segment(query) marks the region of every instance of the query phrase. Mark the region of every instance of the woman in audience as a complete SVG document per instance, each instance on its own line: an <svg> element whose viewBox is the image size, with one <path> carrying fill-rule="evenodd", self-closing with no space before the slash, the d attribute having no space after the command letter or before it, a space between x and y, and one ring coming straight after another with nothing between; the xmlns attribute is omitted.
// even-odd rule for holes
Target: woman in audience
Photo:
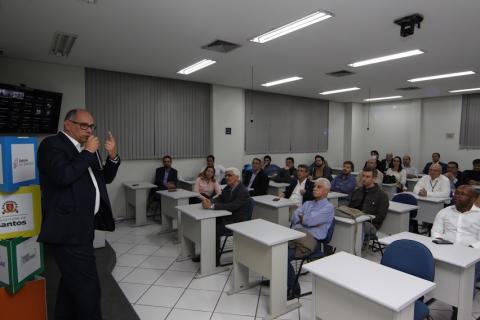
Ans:
<svg viewBox="0 0 480 320"><path fill-rule="evenodd" d="M316 155L314 163L310 166L309 175L310 180L315 180L319 178L327 178L330 182L332 179L332 171L324 157L320 155Z"/></svg>
<svg viewBox="0 0 480 320"><path fill-rule="evenodd" d="M390 167L386 172L386 175L390 175L395 177L397 186L397 191L399 192L406 191L406 181L407 177L405 169L402 166L402 160L399 156L395 156L392 160Z"/></svg>
<svg viewBox="0 0 480 320"><path fill-rule="evenodd" d="M221 193L221 189L219 184L215 178L215 168L212 166L207 166L199 175L193 188L193 192L201 193L198 198L190 198L190 204L197 203L201 203L202 200L207 199L211 199L215 197Z"/></svg>

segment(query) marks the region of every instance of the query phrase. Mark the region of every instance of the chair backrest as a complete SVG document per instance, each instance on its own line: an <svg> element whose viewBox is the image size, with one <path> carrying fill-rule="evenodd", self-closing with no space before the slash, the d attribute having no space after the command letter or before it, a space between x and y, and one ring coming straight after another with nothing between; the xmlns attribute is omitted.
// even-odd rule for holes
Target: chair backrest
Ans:
<svg viewBox="0 0 480 320"><path fill-rule="evenodd" d="M325 244L329 244L332 239L335 227L335 220L333 217L331 224L328 229L326 238L320 241L323 242Z"/></svg>
<svg viewBox="0 0 480 320"><path fill-rule="evenodd" d="M414 205L418 205L418 202L416 198L412 194L406 193L397 193L392 199L392 201L407 204ZM410 217L412 217L416 216L417 212L417 210L412 210L411 212L412 216Z"/></svg>
<svg viewBox="0 0 480 320"><path fill-rule="evenodd" d="M393 242L387 246L381 260L381 264L398 270L429 281L433 281L435 273L435 263L431 251L424 245L415 241L406 239L402 239Z"/></svg>

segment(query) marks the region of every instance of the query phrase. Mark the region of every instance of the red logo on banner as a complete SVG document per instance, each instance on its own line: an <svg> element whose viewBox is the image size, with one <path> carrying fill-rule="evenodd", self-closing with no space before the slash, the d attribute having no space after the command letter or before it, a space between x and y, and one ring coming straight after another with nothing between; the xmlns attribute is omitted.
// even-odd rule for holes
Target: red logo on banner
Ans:
<svg viewBox="0 0 480 320"><path fill-rule="evenodd" d="M3 203L2 208L2 214L17 213L18 213L18 204L14 201L7 201Z"/></svg>

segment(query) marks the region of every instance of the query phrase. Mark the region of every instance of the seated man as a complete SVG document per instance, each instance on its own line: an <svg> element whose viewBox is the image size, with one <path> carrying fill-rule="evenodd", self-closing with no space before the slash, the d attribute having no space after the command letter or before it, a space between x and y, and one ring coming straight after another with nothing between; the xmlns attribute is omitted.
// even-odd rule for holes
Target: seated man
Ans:
<svg viewBox="0 0 480 320"><path fill-rule="evenodd" d="M453 161L449 161L447 165L447 171L444 175L449 179L450 183L451 192L452 192L459 186L463 184L464 184L463 177L463 173L459 170L459 166L457 162Z"/></svg>
<svg viewBox="0 0 480 320"><path fill-rule="evenodd" d="M265 155L263 159L263 162L262 167L265 173L268 177L272 177L276 175L280 169L281 168L276 165L271 163L272 160L270 156L269 155Z"/></svg>
<svg viewBox="0 0 480 320"><path fill-rule="evenodd" d="M298 165L298 170L296 171L297 179L294 181L286 188L284 193L280 193L279 197L283 197L291 200L295 202L297 207L301 206L305 202L313 199L313 191L314 183L310 180L307 179L308 175L308 166L304 164Z"/></svg>
<svg viewBox="0 0 480 320"><path fill-rule="evenodd" d="M320 155L316 155L315 158L314 163L311 164L309 170L309 179L314 180L315 180L321 177L326 178L330 181L333 179L332 175L332 171L324 157Z"/></svg>
<svg viewBox="0 0 480 320"><path fill-rule="evenodd" d="M416 168L412 166L411 165L411 159L410 155L404 155L402 163L402 165L406 172L407 176L407 178L416 178L418 173Z"/></svg>
<svg viewBox="0 0 480 320"><path fill-rule="evenodd" d="M476 249L480 249L480 208L474 205L477 199L477 195L474 188L463 184L456 189L454 195L455 205L447 207L439 211L434 220L433 226L431 230L431 234L432 238L444 239L449 241ZM480 262L475 265L475 282L480 278ZM451 319L456 319L456 315L457 309L455 308Z"/></svg>
<svg viewBox="0 0 480 320"><path fill-rule="evenodd" d="M202 206L204 209L225 210L232 212L232 215L219 218L216 219L216 243L217 265L221 264L219 260L220 242L221 236L228 232L224 225L238 222L245 221L249 212L249 204L250 198L247 189L240 181L240 171L236 168L233 167L225 169L225 177L227 185L222 191L221 195L212 201L211 199L202 199Z"/></svg>
<svg viewBox="0 0 480 320"><path fill-rule="evenodd" d="M432 164L439 164L441 167L441 173L443 174L447 172L447 164L444 163L440 161L440 154L438 153L433 153L432 156L432 162L428 162L425 166L423 170L423 172L425 175L429 174L429 169Z"/></svg>
<svg viewBox="0 0 480 320"><path fill-rule="evenodd" d="M275 182L292 183L296 178L296 170L294 164L294 160L292 157L288 157L285 161L285 167L279 170L277 174L273 179ZM307 174L308 172L308 166L307 168Z"/></svg>
<svg viewBox="0 0 480 320"><path fill-rule="evenodd" d="M351 173L354 169L354 164L350 161L345 161L343 164L343 169L342 173L336 176L333 180L331 184L331 190L334 191L347 194L351 196L356 187L356 179Z"/></svg>
<svg viewBox="0 0 480 320"><path fill-rule="evenodd" d="M369 168L375 171L376 173L375 177L375 182L381 190L382 186L383 180L383 174L377 167L377 161L376 157L371 157L371 158L367 160L366 164L364 169L365 171L365 168ZM361 187L363 185L362 178L362 172L360 172L360 174L356 177L357 187Z"/></svg>
<svg viewBox="0 0 480 320"><path fill-rule="evenodd" d="M371 223L369 222L364 222L363 226L364 234L370 240L381 226L387 213L389 205L388 195L384 191L380 189L376 181L378 170L370 168L365 168L362 172L361 176L362 186L356 189L353 193L348 207L355 208L369 215L375 216Z"/></svg>
<svg viewBox="0 0 480 320"><path fill-rule="evenodd" d="M222 184L222 181L224 177L225 169L222 165L215 164L215 157L212 155L208 155L206 159L206 166L203 167L200 171L200 173L204 171L207 166L211 166L215 168L215 178L218 183Z"/></svg>
<svg viewBox="0 0 480 320"><path fill-rule="evenodd" d="M475 159L473 162L473 170L467 170L464 172L463 179L466 184L473 185L480 185L480 159Z"/></svg>
<svg viewBox="0 0 480 320"><path fill-rule="evenodd" d="M258 158L254 158L252 161L252 171L246 172L245 177L243 183L247 188L253 188L253 190L249 191L250 196L266 195L268 190L269 183L269 179L267 175L266 175L261 167L261 160Z"/></svg>
<svg viewBox="0 0 480 320"><path fill-rule="evenodd" d="M315 181L313 192L313 201L307 201L292 214L292 228L306 233L306 237L294 240L289 242L288 257L288 291L287 295L289 300L300 296L301 290L298 282L295 282L296 276L291 261L298 258L311 254L317 247L317 241L325 239L331 224L334 218L334 214L335 210L333 205L327 200L327 196L330 190L330 182L325 178L320 178Z"/></svg>
<svg viewBox="0 0 480 320"><path fill-rule="evenodd" d="M450 188L450 182L448 178L441 174L442 168L440 164L432 164L429 168L429 174L424 176L418 180L412 192L422 197L430 196L431 197L449 197L451 189Z"/></svg>
<svg viewBox="0 0 480 320"><path fill-rule="evenodd" d="M386 153L386 158L382 160L381 160L380 164L380 168L376 168L379 170L383 173L385 173L391 166L393 158L393 153L389 152L391 153Z"/></svg>
<svg viewBox="0 0 480 320"><path fill-rule="evenodd" d="M150 194L149 199L157 202L161 202L161 196L155 192L161 190L173 189L177 189L178 179L178 175L177 170L171 167L172 163L172 156L166 155L162 158L163 166L156 169L155 179L154 183L158 187L150 189Z"/></svg>

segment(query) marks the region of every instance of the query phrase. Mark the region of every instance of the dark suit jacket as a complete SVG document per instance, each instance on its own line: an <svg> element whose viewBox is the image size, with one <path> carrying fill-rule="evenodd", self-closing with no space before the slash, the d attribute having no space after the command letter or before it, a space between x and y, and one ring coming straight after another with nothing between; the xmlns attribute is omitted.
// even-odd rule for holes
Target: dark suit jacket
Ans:
<svg viewBox="0 0 480 320"><path fill-rule="evenodd" d="M423 170L424 175L425 174L429 174L429 169L432 164L432 162L428 162L425 166ZM442 174L446 173L447 171L447 166L448 168L447 164L443 163L444 162L439 162L440 166L441 164L442 170Z"/></svg>
<svg viewBox="0 0 480 320"><path fill-rule="evenodd" d="M305 194L303 195L303 199L302 203L309 201L314 200L313 193L314 183L310 180L307 179L305 183ZM284 195L285 193L285 198L290 198L290 197L294 190L298 182L298 180L296 180L290 184L285 190Z"/></svg>
<svg viewBox="0 0 480 320"><path fill-rule="evenodd" d="M277 176L276 176L272 179L276 182L283 183L291 183L297 179L297 171L295 167L293 167L288 170L286 170L283 168L279 170Z"/></svg>
<svg viewBox="0 0 480 320"><path fill-rule="evenodd" d="M269 179L268 177L262 169L260 169L260 170L256 176L251 186L254 189L249 192L250 196L253 196L266 195L268 190L269 183ZM253 174L253 172L249 171L245 173L245 180L244 178L243 183L247 188L248 186L251 178Z"/></svg>
<svg viewBox="0 0 480 320"><path fill-rule="evenodd" d="M155 189L158 190L165 190L167 189L163 184L164 177L166 172L165 167L161 167L156 169L155 182L155 184L159 187ZM174 186L177 187L178 181L178 174L176 169L172 168L171 167L167 178L167 182L172 182L176 185Z"/></svg>
<svg viewBox="0 0 480 320"><path fill-rule="evenodd" d="M42 198L42 224L38 241L46 243L68 245L91 245L94 237L94 229L113 231L115 227L109 199L106 188L106 184L112 182L117 172L120 162L115 163L108 159L104 166L100 167L97 155L85 150L79 153L77 149L64 133L60 132L56 135L45 138L39 146L37 163L39 169L40 183ZM88 170L90 166L97 181L100 194L100 205L99 212L94 216L95 200L95 188Z"/></svg>
<svg viewBox="0 0 480 320"><path fill-rule="evenodd" d="M244 185L240 183L237 187L232 190L228 185L223 189L221 195L215 199L214 204L214 210L226 210L232 212L231 216L222 217L222 222L226 224L239 222L247 220L246 216L248 212L249 208L249 203L250 199L248 191Z"/></svg>

